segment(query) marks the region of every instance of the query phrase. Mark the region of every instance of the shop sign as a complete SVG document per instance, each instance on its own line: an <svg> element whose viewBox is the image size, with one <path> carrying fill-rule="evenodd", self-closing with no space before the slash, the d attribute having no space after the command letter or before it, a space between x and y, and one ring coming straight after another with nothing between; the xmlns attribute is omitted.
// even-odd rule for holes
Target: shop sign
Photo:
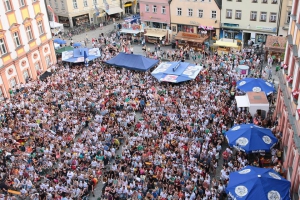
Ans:
<svg viewBox="0 0 300 200"><path fill-rule="evenodd" d="M270 27L256 26L256 29L259 30L269 31L276 32L277 30L276 26L275 28L271 27Z"/></svg>
<svg viewBox="0 0 300 200"><path fill-rule="evenodd" d="M136 24L133 24L129 26L129 24L124 24L123 23L122 28L125 29L140 30L141 29L140 25Z"/></svg>
<svg viewBox="0 0 300 200"><path fill-rule="evenodd" d="M199 23L195 21L190 21L190 24L193 25L199 25Z"/></svg>

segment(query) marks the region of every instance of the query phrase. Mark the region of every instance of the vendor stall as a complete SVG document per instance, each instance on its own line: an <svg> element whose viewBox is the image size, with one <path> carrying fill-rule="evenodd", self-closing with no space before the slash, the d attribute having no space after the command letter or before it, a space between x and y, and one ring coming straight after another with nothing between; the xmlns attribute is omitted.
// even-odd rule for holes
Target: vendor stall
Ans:
<svg viewBox="0 0 300 200"><path fill-rule="evenodd" d="M287 38L286 37L274 36L267 36L266 44L265 45L265 49L266 55L269 55L272 56L273 60L278 61L278 59L280 60L284 60L284 54L286 46L287 40ZM267 56L265 58L267 59Z"/></svg>
<svg viewBox="0 0 300 200"><path fill-rule="evenodd" d="M209 36L205 35L201 35L194 33L178 32L178 33L175 37L175 38L178 42L178 46L179 48L183 47L183 48L187 46L187 44L190 48L194 48L195 51L201 51L203 50L205 41L208 40Z"/></svg>
<svg viewBox="0 0 300 200"><path fill-rule="evenodd" d="M161 29L151 28L147 28L144 35L145 37L145 41L149 43L162 43L163 40L164 42L164 44L169 45L171 41L171 30Z"/></svg>
<svg viewBox="0 0 300 200"><path fill-rule="evenodd" d="M245 65L239 65L237 68L237 72L241 75L248 75L249 71L249 66Z"/></svg>
<svg viewBox="0 0 300 200"><path fill-rule="evenodd" d="M227 54L230 52L236 52L241 50L241 45L238 44L238 40L223 38L222 39L215 41L217 42L213 44L213 51L217 51L218 55Z"/></svg>
<svg viewBox="0 0 300 200"><path fill-rule="evenodd" d="M121 24L121 28L120 33L122 33L124 37L126 37L128 39L132 38L133 42L136 42L141 41L142 34L144 33L144 24L134 24L123 22L125 23Z"/></svg>
<svg viewBox="0 0 300 200"><path fill-rule="evenodd" d="M264 118L266 117L266 113L268 112L269 108L269 103L267 98L264 92L248 92L246 95L242 96L235 96L236 101L237 103L237 107L241 110L249 111L252 117L253 116L258 115Z"/></svg>

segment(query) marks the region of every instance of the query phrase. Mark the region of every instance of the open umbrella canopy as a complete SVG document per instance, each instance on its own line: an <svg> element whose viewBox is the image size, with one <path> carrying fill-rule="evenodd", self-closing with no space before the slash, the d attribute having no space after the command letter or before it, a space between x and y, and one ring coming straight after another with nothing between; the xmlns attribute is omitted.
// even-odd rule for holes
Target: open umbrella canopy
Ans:
<svg viewBox="0 0 300 200"><path fill-rule="evenodd" d="M260 92L262 91L266 93L267 96L275 91L273 84L269 83L269 82L259 78L245 78L237 82L237 89L238 89L245 92Z"/></svg>
<svg viewBox="0 0 300 200"><path fill-rule="evenodd" d="M229 182L226 188L226 191L232 198L242 200L251 200L255 199L260 200L290 200L290 192L291 183L287 180L280 176L277 172L272 169L268 168L261 168L250 166L248 166L237 172L233 172L229 174Z"/></svg>
<svg viewBox="0 0 300 200"><path fill-rule="evenodd" d="M70 46L66 46L64 47L63 47L55 51L57 54L62 54L62 52L66 51L70 51L74 49L74 48Z"/></svg>
<svg viewBox="0 0 300 200"><path fill-rule="evenodd" d="M54 43L61 44L66 44L66 41L63 40L59 38L57 38L53 40Z"/></svg>
<svg viewBox="0 0 300 200"><path fill-rule="evenodd" d="M268 152L277 142L278 141L276 137L275 137L270 129L268 129L252 124L243 124L241 125L237 125L230 129L229 131L225 132L225 135L229 145L230 146L247 153Z"/></svg>
<svg viewBox="0 0 300 200"><path fill-rule="evenodd" d="M78 42L76 43L75 44L74 42L73 47L78 47L82 46L82 44Z"/></svg>

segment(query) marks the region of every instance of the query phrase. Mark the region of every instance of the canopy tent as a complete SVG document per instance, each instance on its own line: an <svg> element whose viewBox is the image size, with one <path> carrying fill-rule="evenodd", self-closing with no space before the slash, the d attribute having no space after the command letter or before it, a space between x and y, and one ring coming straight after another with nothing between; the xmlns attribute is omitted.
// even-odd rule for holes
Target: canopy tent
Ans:
<svg viewBox="0 0 300 200"><path fill-rule="evenodd" d="M122 13L123 11L123 9L117 6L115 7L109 7L109 10L106 11L107 14L110 15L118 13Z"/></svg>
<svg viewBox="0 0 300 200"><path fill-rule="evenodd" d="M49 21L50 29L51 27L51 32L55 34L55 35L60 32L64 32L64 28L63 24L58 23L53 21Z"/></svg>
<svg viewBox="0 0 300 200"><path fill-rule="evenodd" d="M62 52L66 51L70 51L74 49L74 48L70 46L66 46L64 47L63 47L59 49L58 48L55 52L58 54L62 54Z"/></svg>
<svg viewBox="0 0 300 200"><path fill-rule="evenodd" d="M142 71L147 71L156 65L159 61L154 59L147 58L141 55L129 54L124 53L120 53L115 57L107 61L106 60L106 64L118 67L126 68L126 69Z"/></svg>
<svg viewBox="0 0 300 200"><path fill-rule="evenodd" d="M161 63L151 74L157 79L160 81L176 83L187 81L195 79L200 72L203 68L204 67L195 65L197 66L190 65L190 63L182 62L164 62L166 63Z"/></svg>
<svg viewBox="0 0 300 200"><path fill-rule="evenodd" d="M100 57L101 55L99 49L100 48L94 48L90 49L84 48L79 48L77 49L73 49L73 51L66 51L62 52L62 61L73 63L87 62L86 61L84 56L86 53L86 59L89 61L93 60Z"/></svg>
<svg viewBox="0 0 300 200"><path fill-rule="evenodd" d="M148 32L145 34L143 35L145 36L149 36L156 37L161 39L162 37L166 36L166 33L160 32L162 33Z"/></svg>
<svg viewBox="0 0 300 200"><path fill-rule="evenodd" d="M138 20L140 20L140 15L133 15L133 16L125 18L124 17L124 21L132 24L135 23L137 23Z"/></svg>
<svg viewBox="0 0 300 200"><path fill-rule="evenodd" d="M231 42L218 41L212 45L215 46L219 46L226 47L235 48L239 48L239 46L235 43Z"/></svg>

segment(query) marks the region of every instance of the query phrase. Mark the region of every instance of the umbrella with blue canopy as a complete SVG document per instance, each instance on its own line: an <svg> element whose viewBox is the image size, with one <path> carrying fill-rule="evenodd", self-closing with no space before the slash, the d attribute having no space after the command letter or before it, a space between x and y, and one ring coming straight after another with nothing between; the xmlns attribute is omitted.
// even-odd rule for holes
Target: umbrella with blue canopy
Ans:
<svg viewBox="0 0 300 200"><path fill-rule="evenodd" d="M261 92L261 91L266 93L267 96L275 91L274 85L260 78L245 78L237 82L237 89L238 89L245 92Z"/></svg>
<svg viewBox="0 0 300 200"><path fill-rule="evenodd" d="M66 44L66 41L63 40L59 38L57 38L53 40L54 43L61 44Z"/></svg>
<svg viewBox="0 0 300 200"><path fill-rule="evenodd" d="M273 134L271 130L252 124L243 124L241 125L237 125L231 128L229 131L225 132L225 135L229 145L230 146L247 153L268 152L277 142L278 140Z"/></svg>
<svg viewBox="0 0 300 200"><path fill-rule="evenodd" d="M290 200L290 192L291 183L287 180L280 176L277 172L272 169L268 168L261 168L250 166L248 166L238 171L229 174L229 182L226 188L226 192L234 199L245 200L250 200L254 199L261 200Z"/></svg>
<svg viewBox="0 0 300 200"><path fill-rule="evenodd" d="M74 42L73 47L78 47L82 46L82 44L78 42L76 43L75 44Z"/></svg>

